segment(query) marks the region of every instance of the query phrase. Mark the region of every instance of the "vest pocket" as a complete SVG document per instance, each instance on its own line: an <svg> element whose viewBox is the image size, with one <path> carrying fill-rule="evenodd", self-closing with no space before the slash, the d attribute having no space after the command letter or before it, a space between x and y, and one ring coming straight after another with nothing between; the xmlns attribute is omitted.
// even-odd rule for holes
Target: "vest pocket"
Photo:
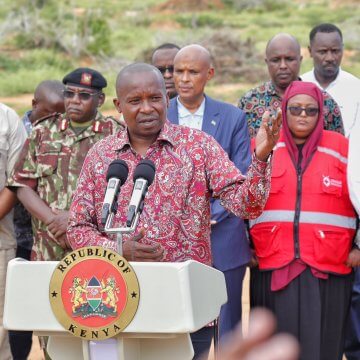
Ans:
<svg viewBox="0 0 360 360"><path fill-rule="evenodd" d="M281 167L275 166L272 171L271 178L271 184L270 193L277 193L281 191L285 185L285 175L286 169L283 167Z"/></svg>
<svg viewBox="0 0 360 360"><path fill-rule="evenodd" d="M315 234L314 245L314 252L315 258L318 263L326 265L327 264L335 265L342 264L346 261L350 250L349 245L351 243L350 236L346 230L328 229L317 227L314 230Z"/></svg>
<svg viewBox="0 0 360 360"><path fill-rule="evenodd" d="M280 235L279 231L280 229L279 225L271 224L258 224L254 226L251 230L251 234L254 243L256 255L260 258L266 258L279 251L279 243L278 238Z"/></svg>

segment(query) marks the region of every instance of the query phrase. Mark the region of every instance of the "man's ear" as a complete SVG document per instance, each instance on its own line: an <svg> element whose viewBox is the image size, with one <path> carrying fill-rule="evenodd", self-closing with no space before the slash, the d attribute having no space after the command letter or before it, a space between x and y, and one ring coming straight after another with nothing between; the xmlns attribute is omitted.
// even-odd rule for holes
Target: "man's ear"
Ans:
<svg viewBox="0 0 360 360"><path fill-rule="evenodd" d="M36 99L32 99L32 109L35 109L37 104L37 103Z"/></svg>
<svg viewBox="0 0 360 360"><path fill-rule="evenodd" d="M98 102L98 106L96 107L101 107L103 105L105 101L105 97L106 97L104 93L100 93L102 94L99 94Z"/></svg>
<svg viewBox="0 0 360 360"><path fill-rule="evenodd" d="M309 52L311 58L312 56L311 49L311 45L308 46L308 50Z"/></svg>
<svg viewBox="0 0 360 360"><path fill-rule="evenodd" d="M207 80L211 80L213 77L215 73L215 69L212 67L210 67L208 71L208 75Z"/></svg>
<svg viewBox="0 0 360 360"><path fill-rule="evenodd" d="M113 98L113 103L116 109L119 113L122 113L122 111L120 103L118 99L119 98Z"/></svg>

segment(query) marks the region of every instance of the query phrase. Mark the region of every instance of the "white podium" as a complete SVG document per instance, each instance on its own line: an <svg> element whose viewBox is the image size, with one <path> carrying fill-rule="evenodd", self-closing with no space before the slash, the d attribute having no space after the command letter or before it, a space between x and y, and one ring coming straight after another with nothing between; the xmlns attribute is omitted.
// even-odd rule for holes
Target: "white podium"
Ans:
<svg viewBox="0 0 360 360"><path fill-rule="evenodd" d="M154 263L134 262L130 263L136 273L140 288L140 303L136 314L133 320L123 332L112 339L106 340L117 341L116 359L135 360L183 360L192 359L193 351L189 333L196 331L215 319L218 315L221 307L227 300L225 280L223 274L219 271L195 261L188 261L181 263ZM59 360L100 359L96 354L96 343L89 347L90 342L73 336L62 327L53 314L49 300L49 281L58 262L30 262L19 258L9 261L7 275L4 314L4 327L11 330L32 330L38 335L50 336L48 344L48 352L53 360Z"/></svg>

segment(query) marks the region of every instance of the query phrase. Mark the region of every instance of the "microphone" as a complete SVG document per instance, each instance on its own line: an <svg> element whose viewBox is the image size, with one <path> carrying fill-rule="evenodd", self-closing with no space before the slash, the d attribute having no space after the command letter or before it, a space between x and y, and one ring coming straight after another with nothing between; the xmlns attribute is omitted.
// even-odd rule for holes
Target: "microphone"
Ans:
<svg viewBox="0 0 360 360"><path fill-rule="evenodd" d="M120 191L120 187L126 182L128 175L128 167L125 161L117 159L110 163L108 170L106 178L108 182L103 204L102 211L101 221L104 226L110 213L116 213L117 209L117 198Z"/></svg>
<svg viewBox="0 0 360 360"><path fill-rule="evenodd" d="M141 160L135 169L133 178L134 184L133 192L131 197L127 214L127 221L126 223L127 227L131 227L133 223L134 219L137 214L142 212L144 205L144 198L147 192L148 188L152 183L154 179L155 173L155 164L150 160Z"/></svg>

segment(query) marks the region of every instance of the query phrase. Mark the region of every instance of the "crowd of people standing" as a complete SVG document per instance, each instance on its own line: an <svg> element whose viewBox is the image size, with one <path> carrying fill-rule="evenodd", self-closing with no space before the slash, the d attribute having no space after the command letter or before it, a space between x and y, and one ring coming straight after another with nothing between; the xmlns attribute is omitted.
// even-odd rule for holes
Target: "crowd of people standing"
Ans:
<svg viewBox="0 0 360 360"><path fill-rule="evenodd" d="M224 273L229 301L222 307L219 319L219 338L224 339L241 320L242 285L247 265L251 267L251 307L264 306L275 315L279 331L290 333L300 342L300 360L341 360L344 352L348 360L360 359L360 275L356 267L360 265L360 239L358 232L360 205L360 167L357 159L360 131L360 80L340 67L344 47L342 31L333 24L320 24L312 29L309 36L309 52L315 66L310 72L300 75L302 57L300 44L292 34L280 33L269 39L264 53L270 80L245 93L235 106L212 98L205 93L206 84L216 75L210 52L200 45L192 44L181 48L174 44L163 44L153 51L152 64L136 63L124 67L117 76L114 104L120 116L104 117L99 110L105 99L106 80L100 72L89 68L76 68L60 81L47 79L35 88L32 109L20 120L14 111L2 104L0 108L0 254L0 305L2 318L7 261L16 256L35 261L60 260L68 251L84 246L97 245L116 249L116 241L104 231L101 221L101 205L106 187L107 168L114 159L124 159L129 167L129 179L140 159L153 160L157 170L154 182L150 188L135 237L124 235L123 254L130 261L183 261L191 259L213 266ZM26 359L31 347L31 333L7 332L0 323L0 354L3 359ZM191 335L196 360L208 353L214 334L212 323ZM131 194L131 183L126 183L122 189L115 221L122 223ZM297 358L293 347L289 346L288 360ZM219 351L237 353L231 346L223 349ZM245 349L239 359L247 359Z"/></svg>

